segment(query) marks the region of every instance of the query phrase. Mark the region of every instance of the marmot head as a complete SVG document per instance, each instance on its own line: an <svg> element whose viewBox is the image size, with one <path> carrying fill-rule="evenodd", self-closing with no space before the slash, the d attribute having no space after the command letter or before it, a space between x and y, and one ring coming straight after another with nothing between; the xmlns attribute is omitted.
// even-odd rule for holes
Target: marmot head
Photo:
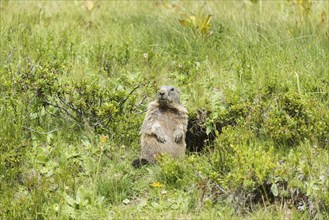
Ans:
<svg viewBox="0 0 329 220"><path fill-rule="evenodd" d="M160 105L167 106L171 104L180 104L180 93L178 89L172 86L162 86L159 91L158 94L158 101Z"/></svg>

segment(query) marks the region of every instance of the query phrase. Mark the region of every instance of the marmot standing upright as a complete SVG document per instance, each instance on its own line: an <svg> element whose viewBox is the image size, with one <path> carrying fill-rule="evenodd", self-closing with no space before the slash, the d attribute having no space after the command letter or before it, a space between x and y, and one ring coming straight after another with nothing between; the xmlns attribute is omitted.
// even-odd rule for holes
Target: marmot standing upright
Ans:
<svg viewBox="0 0 329 220"><path fill-rule="evenodd" d="M162 153L167 153L175 158L183 157L186 148L185 137L187 129L188 119L187 111L185 107L181 105L179 90L171 86L164 86L159 89L157 100L149 103L147 111L141 130L141 159L136 160L133 162L133 166L138 167L148 162L155 163L155 156Z"/></svg>

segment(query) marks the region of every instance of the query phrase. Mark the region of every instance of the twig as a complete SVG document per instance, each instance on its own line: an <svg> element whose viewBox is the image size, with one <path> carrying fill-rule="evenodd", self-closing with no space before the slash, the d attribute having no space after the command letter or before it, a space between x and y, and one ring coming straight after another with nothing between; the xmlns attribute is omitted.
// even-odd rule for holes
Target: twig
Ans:
<svg viewBox="0 0 329 220"><path fill-rule="evenodd" d="M59 130L61 129L55 129L51 131L47 132L41 132L37 131L34 129L24 126L21 127L25 129L26 129L39 134L47 135Z"/></svg>
<svg viewBox="0 0 329 220"><path fill-rule="evenodd" d="M58 99L64 104L78 114L79 114L80 118L82 116L82 112L81 112L77 109L73 107L74 106L70 104L65 101L64 100L63 98L57 95Z"/></svg>
<svg viewBox="0 0 329 220"><path fill-rule="evenodd" d="M122 106L128 99L137 89L141 87L141 84L139 84L134 88L133 89L128 95L125 99L120 102L119 106L121 109Z"/></svg>
<svg viewBox="0 0 329 220"><path fill-rule="evenodd" d="M144 98L134 107L137 109L142 105L147 98L147 96L142 97ZM141 111L143 112L135 112L135 114L141 114L147 111L145 110ZM132 109L129 110L132 112Z"/></svg>
<svg viewBox="0 0 329 220"><path fill-rule="evenodd" d="M68 110L60 106L49 102L45 100L44 99L44 103L48 105L52 106L59 109L60 111L64 111L67 115L76 121L79 122L79 120L73 116L73 115L68 112Z"/></svg>

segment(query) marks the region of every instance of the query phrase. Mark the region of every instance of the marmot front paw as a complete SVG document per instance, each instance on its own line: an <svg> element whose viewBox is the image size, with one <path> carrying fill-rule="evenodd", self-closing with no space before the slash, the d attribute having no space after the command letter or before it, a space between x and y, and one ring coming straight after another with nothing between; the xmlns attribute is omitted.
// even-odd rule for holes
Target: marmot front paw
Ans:
<svg viewBox="0 0 329 220"><path fill-rule="evenodd" d="M158 142L163 143L167 142L166 141L165 137L161 135L162 136L157 135L156 137L158 141Z"/></svg>
<svg viewBox="0 0 329 220"><path fill-rule="evenodd" d="M177 134L175 135L174 136L174 140L177 144L182 138L182 135L178 134Z"/></svg>
<svg viewBox="0 0 329 220"><path fill-rule="evenodd" d="M174 142L177 143L181 141L183 134L183 132L178 129L177 129L175 130L174 130L173 134Z"/></svg>

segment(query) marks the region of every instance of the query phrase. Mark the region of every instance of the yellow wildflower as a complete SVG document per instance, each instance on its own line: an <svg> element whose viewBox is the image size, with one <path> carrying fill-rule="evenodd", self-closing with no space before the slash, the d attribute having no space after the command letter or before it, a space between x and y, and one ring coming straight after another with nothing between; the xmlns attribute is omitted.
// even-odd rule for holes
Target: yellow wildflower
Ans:
<svg viewBox="0 0 329 220"><path fill-rule="evenodd" d="M101 143L105 143L108 138L108 136L106 135L101 135L100 137L100 141Z"/></svg>
<svg viewBox="0 0 329 220"><path fill-rule="evenodd" d="M164 186L159 182L154 182L150 185L153 187L158 188Z"/></svg>

